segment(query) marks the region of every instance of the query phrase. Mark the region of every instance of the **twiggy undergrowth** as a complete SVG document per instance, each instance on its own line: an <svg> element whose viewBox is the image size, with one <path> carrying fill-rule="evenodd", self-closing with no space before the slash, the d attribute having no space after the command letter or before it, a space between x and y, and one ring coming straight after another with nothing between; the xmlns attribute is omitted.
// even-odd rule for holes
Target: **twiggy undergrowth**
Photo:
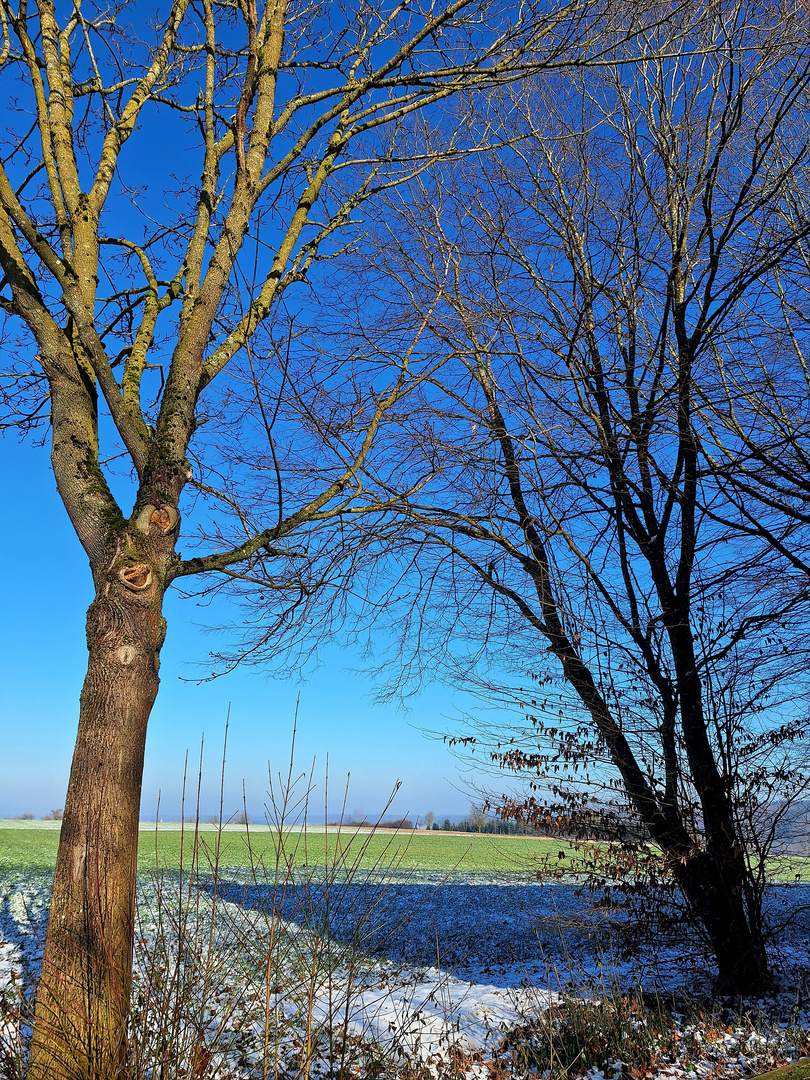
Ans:
<svg viewBox="0 0 810 1080"><path fill-rule="evenodd" d="M223 831L202 832L195 823L183 831L181 868L162 867L156 837L154 870L139 876L135 952L135 973L126 1070L111 1080L375 1080L514 1080L531 1077L564 1080L586 1075L635 1080L694 1072L733 1076L759 1071L810 1050L801 998L797 998L792 1021L770 1024L760 1015L711 1003L630 993L609 975L586 996L540 990L520 1021L502 1025L496 1019L484 1046L472 1044L459 1027L449 995L443 1005L442 1037L419 1044L418 1024L431 1025L418 1008L416 980L409 1015L386 1004L398 988L391 970L369 955L405 929L406 918L389 893L402 878L402 838L392 834L385 858L369 863L367 847L375 833L366 829L348 844L341 828L310 846L306 824L313 776L294 778L292 764L270 791L266 818L277 841L257 855L248 835L239 867L223 863ZM23 1080L35 990L21 976L0 981L0 1079ZM29 921L29 960L36 960L36 941L43 938L45 910L25 903L22 889L15 901ZM383 1032L378 1016L394 1017Z"/></svg>

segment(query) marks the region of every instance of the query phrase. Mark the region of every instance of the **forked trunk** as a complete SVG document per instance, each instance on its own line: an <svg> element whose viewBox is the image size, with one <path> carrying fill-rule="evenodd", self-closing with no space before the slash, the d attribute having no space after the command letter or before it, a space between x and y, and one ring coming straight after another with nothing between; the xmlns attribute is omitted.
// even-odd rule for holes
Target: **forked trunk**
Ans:
<svg viewBox="0 0 810 1080"><path fill-rule="evenodd" d="M147 566L130 561L102 583L87 616L88 668L81 696L80 719L61 832L27 1076L29 1080L113 1080L123 1074L126 1058L126 1029L132 973L135 881L140 797L147 723L158 689L159 652L166 628L161 613L163 591Z"/></svg>

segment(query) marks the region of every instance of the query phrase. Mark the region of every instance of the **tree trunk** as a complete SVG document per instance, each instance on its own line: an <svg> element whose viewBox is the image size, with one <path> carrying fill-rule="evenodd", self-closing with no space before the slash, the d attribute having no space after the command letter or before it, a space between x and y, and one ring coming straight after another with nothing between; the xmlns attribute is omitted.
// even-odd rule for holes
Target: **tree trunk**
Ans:
<svg viewBox="0 0 810 1080"><path fill-rule="evenodd" d="M716 993L732 995L749 995L762 992L770 986L771 980L759 912L747 912L744 896L744 887L746 868L741 857L722 865L707 851L701 851L677 866L675 877L692 909L704 928L717 963Z"/></svg>
<svg viewBox="0 0 810 1080"><path fill-rule="evenodd" d="M670 606L665 618L677 673L683 736L693 782L699 798L705 836L704 850L688 859L682 887L687 899L699 914L717 960L718 972L715 988L718 993L734 995L756 993L766 989L770 981L762 930L761 909L746 910L746 886L749 876L734 818L727 780L720 774L710 742L703 701L704 687L699 673L688 602L676 609L662 589L662 604Z"/></svg>
<svg viewBox="0 0 810 1080"><path fill-rule="evenodd" d="M140 801L147 722L158 690L159 653L166 629L161 613L163 588L146 565L127 560L114 572L107 571L87 615L88 669L81 696L79 727L64 811L27 1075L30 1080L113 1080L123 1074L126 1060L126 1029L132 974L135 882Z"/></svg>

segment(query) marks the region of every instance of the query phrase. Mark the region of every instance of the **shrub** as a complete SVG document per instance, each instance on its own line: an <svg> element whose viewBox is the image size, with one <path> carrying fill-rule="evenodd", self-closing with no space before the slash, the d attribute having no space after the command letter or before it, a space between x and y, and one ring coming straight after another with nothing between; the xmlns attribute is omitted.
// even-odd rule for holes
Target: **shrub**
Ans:
<svg viewBox="0 0 810 1080"><path fill-rule="evenodd" d="M379 822L379 828L392 829L404 831L413 831L415 826L411 819L403 817L404 818L396 819L383 820Z"/></svg>

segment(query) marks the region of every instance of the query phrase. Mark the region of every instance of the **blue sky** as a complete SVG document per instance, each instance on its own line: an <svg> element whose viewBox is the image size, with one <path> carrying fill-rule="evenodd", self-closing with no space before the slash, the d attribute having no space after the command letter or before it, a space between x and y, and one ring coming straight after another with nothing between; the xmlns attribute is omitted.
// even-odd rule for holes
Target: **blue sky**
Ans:
<svg viewBox="0 0 810 1080"><path fill-rule="evenodd" d="M150 721L143 789L142 816L152 819L160 792L163 819L178 817L186 749L193 764L195 786L201 736L206 736L202 812L206 817L218 808L222 742L229 703L230 725L226 772L226 813L239 810L244 779L250 816L260 819L267 786L267 762L286 772L297 698L300 693L296 765L306 771L316 758L312 819L323 819L324 768L329 757L330 811L342 801L347 774L352 773L347 808L373 815L381 810L396 780L403 782L394 808L415 817L432 808L439 816L461 817L469 810L469 798L458 789L457 762L441 742L428 739L416 728L449 730L457 708L471 705L441 686L429 687L411 702L408 714L369 701L370 681L350 670L361 663L354 654L333 647L324 652L320 669L306 682L271 680L255 669L237 671L208 684L192 682L212 642L203 629L205 610L170 594L167 598L168 633L162 656L160 693ZM30 812L39 816L63 804L78 715L78 698L85 669L84 617L92 595L88 563L61 506L50 469L47 449L21 443L13 432L0 439L0 499L11 515L0 535L0 557L6 578L4 616L0 623L3 749L0 759L0 818Z"/></svg>
<svg viewBox="0 0 810 1080"><path fill-rule="evenodd" d="M319 787L312 816L323 818L323 773L329 756L331 806L336 812L349 771L352 777L347 809L379 813L397 779L403 784L395 809L415 817L431 809L438 815L459 818L469 811L469 797L458 790L457 762L440 741L426 739L418 729L453 730L453 717L474 707L472 701L441 686L430 687L410 701L409 713L370 703L370 681L350 671L362 663L353 652L331 647L323 652L320 669L305 683L273 681L255 669L239 670L212 683L197 685L192 679L211 668L195 666L215 644L199 625L217 614L170 593L165 603L169 631L162 655L161 688L149 727L141 815L152 818L161 791L163 818L177 817L186 750L196 765L202 734L207 744L202 810L206 817L218 807L222 737L230 703L226 812L239 810L244 778L251 816L260 817L267 781L267 761L286 769L297 699L300 693L296 762L307 771L315 758ZM88 563L58 498L46 448L21 443L13 430L0 437L0 498L12 510L9 524L0 533L0 555L6 574L4 616L0 622L0 673L4 689L0 706L0 817L30 812L39 816L63 804L78 715L78 698L86 664L83 621L92 596ZM196 128L187 129L173 113L163 111L160 124L147 112L118 161L131 189L111 193L109 232L141 238L145 208L159 216L177 199L178 176L195 184L199 165ZM113 474L108 478L126 513L132 507L132 491ZM109 420L102 416L100 424L110 438ZM116 440L108 438L101 457Z"/></svg>

